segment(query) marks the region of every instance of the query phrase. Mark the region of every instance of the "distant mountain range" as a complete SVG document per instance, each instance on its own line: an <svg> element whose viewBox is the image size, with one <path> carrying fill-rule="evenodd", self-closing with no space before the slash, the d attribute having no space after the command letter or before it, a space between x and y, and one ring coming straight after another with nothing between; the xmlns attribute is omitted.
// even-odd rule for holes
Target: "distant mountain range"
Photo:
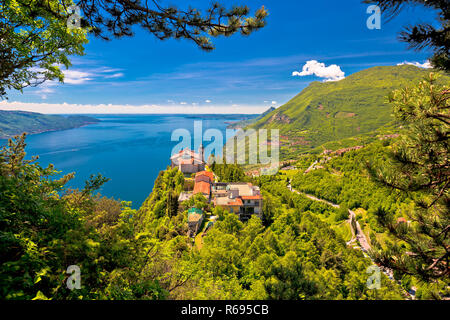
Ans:
<svg viewBox="0 0 450 320"><path fill-rule="evenodd" d="M4 111L0 110L0 139L4 139L26 132L29 134L33 134L51 131L63 130L75 128L99 122L99 120L91 117L76 115L67 116L53 115L46 115L37 113L22 111Z"/></svg>
<svg viewBox="0 0 450 320"><path fill-rule="evenodd" d="M328 142L356 136L384 128L393 127L392 106L387 103L387 97L393 90L408 86L416 85L419 81L428 76L431 71L408 65L388 66L375 67L355 73L340 81L334 82L313 82L300 93L284 105L266 114L253 123L249 124L247 128L279 128L281 136L280 142L282 146L295 146L295 151L307 151ZM450 84L450 76L442 75L439 81Z"/></svg>

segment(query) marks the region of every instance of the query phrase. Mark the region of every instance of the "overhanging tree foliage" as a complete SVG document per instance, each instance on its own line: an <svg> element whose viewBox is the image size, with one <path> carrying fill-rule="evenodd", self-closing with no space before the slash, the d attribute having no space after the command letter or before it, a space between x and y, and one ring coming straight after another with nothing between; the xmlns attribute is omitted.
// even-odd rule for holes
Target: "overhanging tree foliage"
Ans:
<svg viewBox="0 0 450 320"><path fill-rule="evenodd" d="M248 35L254 31L265 26L265 19L268 14L264 7L257 10L254 17L249 17L250 9L246 6L236 6L231 9L227 9L219 3L214 3L207 9L203 11L189 6L185 9L174 6L165 6L156 0L145 1L141 0L79 0L75 3L81 8L84 24L90 27L95 35L107 39L112 37L133 36L133 26L139 26L162 40L170 38L193 40L199 47L205 50L212 50L214 47L209 37L224 36L229 36L239 31L243 35Z"/></svg>
<svg viewBox="0 0 450 320"><path fill-rule="evenodd" d="M10 140L0 152L0 299L159 299L164 298L174 289L182 285L190 271L175 267L178 250L184 250L182 241L175 249L167 244L163 245L148 232L142 229L135 219L136 211L130 208L128 203L102 197L94 194L107 179L99 175L93 176L87 181L84 190L73 190L64 185L75 175L70 173L59 179L54 178L58 173L52 165L42 169L35 157L26 161L25 145L25 135ZM71 291L67 286L68 275L66 271L70 265L78 265L81 273L81 288Z"/></svg>
<svg viewBox="0 0 450 320"><path fill-rule="evenodd" d="M62 12L58 17L41 5L44 1L29 0L30 1L0 0L0 98L6 97L6 90L12 89L21 90L26 87L39 85L48 80L56 80L63 81L63 74L59 67L70 67L69 55L82 55L84 51L83 45L87 43L86 30L81 28L68 30L67 25L68 12L64 8L73 4L71 0L49 0L45 2L49 9Z"/></svg>
<svg viewBox="0 0 450 320"><path fill-rule="evenodd" d="M188 6L179 7L162 5L159 1L126 0L0 0L0 98L6 97L6 90L11 89L21 90L28 86L36 86L47 80L55 80L63 81L63 75L58 66L70 67L69 55L83 54L83 45L87 43L86 32L106 40L128 36L133 36L133 27L140 27L161 40L172 38L190 40L203 50L210 51L215 49L210 37L229 36L239 32L243 35L247 35L265 26L268 13L263 6L255 12L254 16L250 16L250 9L246 6L236 6L229 9L218 3L211 4L205 11ZM74 10L73 4L80 8L80 27L68 28L72 19L79 18Z"/></svg>
<svg viewBox="0 0 450 320"><path fill-rule="evenodd" d="M398 14L401 10L409 5L421 5L436 10L438 13L437 17L439 28L429 23L424 23L413 26L407 26L399 35L400 40L409 44L410 48L421 50L427 47L432 49L434 53L430 60L434 67L443 70L450 71L450 2L447 0L363 0L364 3L372 4L376 3L387 16L391 18Z"/></svg>
<svg viewBox="0 0 450 320"><path fill-rule="evenodd" d="M449 191L450 179L450 165L449 161L450 151L449 141L450 121L450 87L446 85L439 85L436 81L436 76L431 74L429 79L422 81L418 86L395 91L390 99L394 107L395 118L403 124L405 131L401 138L392 149L390 162L381 168L368 167L372 176L377 181L392 188L408 193L415 199L416 207L408 213L408 223L394 221L392 212L380 209L377 214L380 222L401 242L389 246L388 250L375 250L374 255L377 261L383 265L398 271L402 274L411 275L429 283L448 282L450 273L449 263L450 203Z"/></svg>

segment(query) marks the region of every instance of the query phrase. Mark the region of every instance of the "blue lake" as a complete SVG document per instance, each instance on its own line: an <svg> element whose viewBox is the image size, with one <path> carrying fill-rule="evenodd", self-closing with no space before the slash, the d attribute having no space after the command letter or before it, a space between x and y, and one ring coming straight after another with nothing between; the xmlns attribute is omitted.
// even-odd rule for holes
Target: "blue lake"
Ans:
<svg viewBox="0 0 450 320"><path fill-rule="evenodd" d="M224 133L229 122L241 120L243 116L199 115L91 115L102 121L97 124L90 125L70 130L50 132L27 136L27 158L38 154L40 166L46 166L50 163L54 164L56 169L64 173L75 172L76 176L67 186L78 188L82 188L90 175L100 173L111 180L102 187L101 194L121 200L132 201L134 208L138 208L151 192L158 173L169 165L172 150L179 142L170 140L173 130L180 128L186 129L193 133L194 121L202 121L203 133L210 128L216 128ZM0 140L0 145L4 144L6 140ZM210 141L203 144L208 145Z"/></svg>

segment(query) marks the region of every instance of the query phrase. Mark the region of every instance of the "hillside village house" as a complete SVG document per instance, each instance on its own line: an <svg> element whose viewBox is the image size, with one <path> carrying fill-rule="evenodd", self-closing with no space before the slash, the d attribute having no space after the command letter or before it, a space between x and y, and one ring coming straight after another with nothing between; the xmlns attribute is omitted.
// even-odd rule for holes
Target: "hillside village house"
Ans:
<svg viewBox="0 0 450 320"><path fill-rule="evenodd" d="M235 198L224 196L226 197L215 197L214 200L214 205L217 206L221 207L231 213L235 213L235 214L239 215L242 207L243 207L243 203L241 199L239 198Z"/></svg>
<svg viewBox="0 0 450 320"><path fill-rule="evenodd" d="M261 195L259 187L254 186L250 183L240 182L231 183L215 182L215 177L213 172L202 170L204 171L197 172L194 179L194 187L192 192L187 191L181 193L178 199L179 203L189 199L194 195L201 194L210 202L217 206L221 207L230 212L238 215L241 221L247 221L253 214L261 218L262 212L263 199Z"/></svg>
<svg viewBox="0 0 450 320"><path fill-rule="evenodd" d="M214 173L207 171L201 171L196 173L194 181L194 187L192 192L188 191L181 192L180 197L179 195L178 201L181 202L185 201L191 198L194 194L202 193L205 198L210 202L211 192L211 185L214 180Z"/></svg>
<svg viewBox="0 0 450 320"><path fill-rule="evenodd" d="M205 170L204 151L203 145L200 145L198 154L188 148L181 150L170 158L171 160L171 168L177 167L183 174L190 174L199 172Z"/></svg>
<svg viewBox="0 0 450 320"><path fill-rule="evenodd" d="M209 171L200 171L202 172L198 172L195 177L195 182L199 182L202 181L210 183L214 182L215 178L214 177L214 173Z"/></svg>
<svg viewBox="0 0 450 320"><path fill-rule="evenodd" d="M209 201L210 201L211 195L211 184L213 183L214 179L214 174L211 172L206 171L203 171L196 173L194 186L193 195L200 193Z"/></svg>
<svg viewBox="0 0 450 320"><path fill-rule="evenodd" d="M263 198L262 198L259 187L253 185L250 183L239 182L235 183L217 183L212 186L212 193L214 198L213 202L215 206L219 206L238 215L241 221L247 221L254 213L261 218Z"/></svg>
<svg viewBox="0 0 450 320"><path fill-rule="evenodd" d="M211 183L204 181L198 181L200 182L195 182L194 188L193 195L195 195L199 193L203 194L204 197L209 201L211 197Z"/></svg>

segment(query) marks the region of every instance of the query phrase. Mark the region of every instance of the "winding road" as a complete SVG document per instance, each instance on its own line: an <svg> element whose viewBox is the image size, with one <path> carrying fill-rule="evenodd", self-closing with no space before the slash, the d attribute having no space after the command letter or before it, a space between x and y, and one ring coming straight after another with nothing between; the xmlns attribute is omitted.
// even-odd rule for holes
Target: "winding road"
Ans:
<svg viewBox="0 0 450 320"><path fill-rule="evenodd" d="M366 257L370 259L374 262L372 258L368 255L368 251L372 248L371 247L365 235L362 230L358 221L356 221L356 216L355 212L349 209L349 217L346 221L349 223L353 236L351 240L346 243L349 245L356 241L357 246L363 253ZM327 200L321 199L309 194L295 190L289 182L287 188L292 192L305 196L311 200L321 202L331 206L335 208L340 208L340 206ZM390 269L384 267L380 267L381 271L391 280L395 281L393 275L393 271ZM407 297L411 299L415 299L415 288L413 288L413 293L408 292L405 290ZM354 228L352 224L352 220L354 220L356 228ZM399 280L396 282L400 284Z"/></svg>
<svg viewBox="0 0 450 320"><path fill-rule="evenodd" d="M352 243L356 238L362 251L367 253L371 248L371 247L367 239L362 230L358 221L356 221L356 216L354 211L348 210L349 214L349 218L347 220L350 226L352 231L353 237L347 244ZM326 200L321 199L309 194L297 191L289 183L288 188L289 190L298 194L300 194L314 201L322 202L335 208L340 208L339 205ZM355 220L356 230L354 229L352 224L352 220Z"/></svg>

